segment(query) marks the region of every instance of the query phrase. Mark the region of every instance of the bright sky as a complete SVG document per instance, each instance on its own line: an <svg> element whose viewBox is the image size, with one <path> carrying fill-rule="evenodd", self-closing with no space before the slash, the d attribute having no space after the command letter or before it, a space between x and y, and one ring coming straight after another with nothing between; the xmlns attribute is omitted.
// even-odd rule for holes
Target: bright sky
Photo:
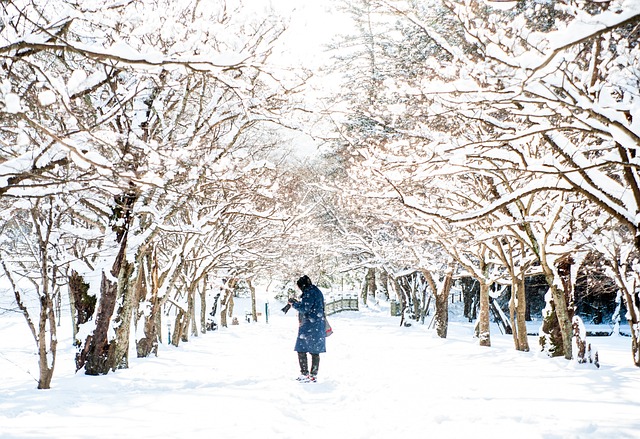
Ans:
<svg viewBox="0 0 640 439"><path fill-rule="evenodd" d="M290 25L286 35L287 52L291 58L303 60L310 67L317 67L328 59L328 55L323 54L324 48L336 35L346 30L350 24L349 18L337 9L338 0L317 0L313 1L287 0L249 0L253 2L261 2L269 1L275 10L279 11L282 15L291 17Z"/></svg>

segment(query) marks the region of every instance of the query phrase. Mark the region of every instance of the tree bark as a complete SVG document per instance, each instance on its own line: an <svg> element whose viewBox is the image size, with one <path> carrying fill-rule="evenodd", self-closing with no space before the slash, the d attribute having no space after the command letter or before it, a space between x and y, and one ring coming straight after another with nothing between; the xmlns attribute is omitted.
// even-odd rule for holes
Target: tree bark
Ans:
<svg viewBox="0 0 640 439"><path fill-rule="evenodd" d="M554 300L551 294L549 294L549 300L547 300L547 305L546 312L543 316L542 331L544 333L540 335L540 344L544 351L545 349L551 357L562 356L564 353L563 346L564 344L560 326L558 322L558 318L556 313Z"/></svg>
<svg viewBox="0 0 640 439"><path fill-rule="evenodd" d="M198 337L198 329L196 315L196 296L199 296L198 290L197 283L196 283L192 294L190 298L190 324L191 328L190 335L194 337Z"/></svg>
<svg viewBox="0 0 640 439"><path fill-rule="evenodd" d="M526 322L525 317L527 308L525 291L524 274L517 276L512 280L512 291L510 305L511 324L513 331L514 343L516 350L527 352L530 350L528 342Z"/></svg>
<svg viewBox="0 0 640 439"><path fill-rule="evenodd" d="M367 272L366 279L366 295L370 296L374 301L375 302L376 293L377 289L376 284L375 268L369 268Z"/></svg>
<svg viewBox="0 0 640 439"><path fill-rule="evenodd" d="M247 284L250 290L251 298L251 308L252 320L253 322L257 322L257 317L256 296L256 290L251 280L252 279L247 279Z"/></svg>
<svg viewBox="0 0 640 439"><path fill-rule="evenodd" d="M379 277L380 283L379 281L381 293L385 300L389 300L388 283L388 275L386 271L387 270L381 269L380 272Z"/></svg>
<svg viewBox="0 0 640 439"><path fill-rule="evenodd" d="M57 348L56 323L52 300L48 292L40 297L41 303L38 336L39 368L39 372L38 389L50 389L53 374L55 367ZM47 326L49 330L49 336L47 340ZM51 358L51 362L49 365L49 358Z"/></svg>
<svg viewBox="0 0 640 439"><path fill-rule="evenodd" d="M159 280L158 275L159 269L155 252L152 256L146 254L145 259L149 262L146 264L149 268L149 279L148 284L144 281L145 277L145 264L141 263L140 267L138 288L139 288L137 295L139 304L150 309L141 311L138 308L138 318L143 318L143 330L144 336L140 339L136 341L136 352L138 358L148 357L152 353L157 357L158 348L161 338L160 316L161 314L161 301L158 297ZM149 295L148 302L144 299Z"/></svg>
<svg viewBox="0 0 640 439"><path fill-rule="evenodd" d="M203 278L203 283L202 288L200 292L200 301L201 305L200 310L200 325L202 334L206 333L206 324L207 304L206 300L207 286L207 278L206 274Z"/></svg>
<svg viewBox="0 0 640 439"><path fill-rule="evenodd" d="M89 290L90 286L84 280L76 271L72 271L70 278L69 276L68 284L72 317L73 339L75 344L80 342L76 338L79 326L88 322L94 313L97 300L95 296L89 294Z"/></svg>
<svg viewBox="0 0 640 439"><path fill-rule="evenodd" d="M433 293L435 297L435 310L434 321L437 335L442 338L446 338L448 331L448 300L453 281L454 264L450 263L445 274L443 281L439 289L430 271L426 269L422 269L421 271Z"/></svg>
<svg viewBox="0 0 640 439"><path fill-rule="evenodd" d="M123 257L116 290L117 293L116 302L119 305L116 310L116 316L113 320L113 324L115 329L115 338L109 342L109 351L108 364L111 370L122 369L128 368L128 354L130 342L131 325L133 318L134 307L136 307L136 291L131 281L134 271L134 264L129 262Z"/></svg>
<svg viewBox="0 0 640 439"><path fill-rule="evenodd" d="M179 309L176 315L174 322L174 330L171 339L171 344L177 348L183 336L184 327L185 329L184 321L187 320L185 311L183 309Z"/></svg>
<svg viewBox="0 0 640 439"><path fill-rule="evenodd" d="M227 327L227 317L231 318L233 313L233 292L236 284L236 280L232 278L228 280L225 286L224 295L221 301L220 321L221 327Z"/></svg>
<svg viewBox="0 0 640 439"><path fill-rule="evenodd" d="M408 302L407 295L403 287L402 287L400 278L393 278L394 285L396 292L396 294L400 302L401 310L401 315L400 326L405 326L406 311L408 306Z"/></svg>
<svg viewBox="0 0 640 439"><path fill-rule="evenodd" d="M109 326L115 307L117 289L117 285L107 279L106 274L102 273L101 291L94 332L87 336L84 346L76 357L76 369L79 370L84 366L86 375L92 375L107 374L110 369L107 361L109 350L108 332Z"/></svg>
<svg viewBox="0 0 640 439"><path fill-rule="evenodd" d="M640 282L638 273L630 273L634 279L627 279L628 275L626 268L621 266L616 258L612 258L609 263L612 268L617 283L621 291L625 306L627 309L627 320L630 328L631 340L631 349L634 365L640 368L640 324L639 320L640 316L640 298L635 286Z"/></svg>
<svg viewBox="0 0 640 439"><path fill-rule="evenodd" d="M571 344L572 333L571 316L567 306L567 302L565 296L565 292L553 284L553 277L547 279L548 282L551 281L550 288L553 301L553 311L555 315L555 319L551 319L550 323L555 321L559 327L560 335L561 345L558 345L553 355L556 356L564 355L565 359L571 360L572 356L572 342Z"/></svg>
<svg viewBox="0 0 640 439"><path fill-rule="evenodd" d="M489 292L489 286L486 282L482 281L480 285L479 316L477 325L477 330L480 346L490 347L491 345L490 331Z"/></svg>
<svg viewBox="0 0 640 439"><path fill-rule="evenodd" d="M84 344L76 356L76 367L78 371L84 366L86 374L91 375L107 374L110 370L114 370L119 367L126 367L131 319L133 309L130 279L134 266L126 261L129 228L133 222L133 207L137 199L137 194L133 189L116 197L112 220L112 228L115 233L119 249L111 270L111 276L118 280L114 283L102 272L101 293L93 333L87 336ZM116 335L113 340L109 340L109 334L115 309L119 301L118 314L115 319L120 324L116 329Z"/></svg>

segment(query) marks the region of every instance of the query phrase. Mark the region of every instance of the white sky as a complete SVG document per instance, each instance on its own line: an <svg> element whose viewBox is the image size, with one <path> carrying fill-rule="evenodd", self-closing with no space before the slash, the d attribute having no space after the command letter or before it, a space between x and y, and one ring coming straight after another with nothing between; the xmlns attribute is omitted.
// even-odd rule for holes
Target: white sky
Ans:
<svg viewBox="0 0 640 439"><path fill-rule="evenodd" d="M317 0L313 1L293 0L275 0L270 2L276 11L280 11L285 16L291 16L290 26L285 36L286 47L285 52L292 60L299 59L310 67L317 67L328 60L328 55L324 54L324 46L330 42L336 35L347 30L350 25L350 20L336 8L337 1L331 0ZM249 0L253 2L261 2L269 0Z"/></svg>

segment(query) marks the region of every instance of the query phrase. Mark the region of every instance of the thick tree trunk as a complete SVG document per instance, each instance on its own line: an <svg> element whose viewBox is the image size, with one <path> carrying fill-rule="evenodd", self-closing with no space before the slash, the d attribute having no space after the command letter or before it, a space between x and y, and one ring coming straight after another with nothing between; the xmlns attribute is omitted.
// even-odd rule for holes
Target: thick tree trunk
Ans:
<svg viewBox="0 0 640 439"><path fill-rule="evenodd" d="M626 268L620 266L617 260L610 261L615 277L617 283L622 293L622 297L627 311L627 320L629 324L631 337L631 349L634 365L640 368L640 295L637 291L637 285L640 281L640 275L633 273L631 277L627 275Z"/></svg>
<svg viewBox="0 0 640 439"><path fill-rule="evenodd" d="M68 284L72 317L72 321L73 337L74 343L81 343L76 338L79 326L86 323L94 315L97 300L95 296L88 294L90 286L82 278L77 272L72 271Z"/></svg>
<svg viewBox="0 0 640 439"><path fill-rule="evenodd" d="M446 275L445 280L440 291L437 292L435 300L435 326L437 335L441 338L446 338L448 331L448 307L449 301L448 301L452 280L452 272Z"/></svg>
<svg viewBox="0 0 640 439"><path fill-rule="evenodd" d="M551 294L551 302L547 308L551 311L553 315L547 315L543 320L542 330L548 337L541 336L540 339L543 349L548 349L551 356L564 356L565 359L572 360L572 323L573 311L567 300L567 296L572 297L572 288L570 278L570 273L572 261L571 257L565 257L558 260L556 268L564 289L558 287L553 269L549 265L545 257L540 257L540 261L543 272ZM546 345L550 342L550 346Z"/></svg>
<svg viewBox="0 0 640 439"><path fill-rule="evenodd" d="M86 375L92 375L107 374L110 369L108 362L109 347L108 332L111 319L115 308L117 292L117 285L107 279L106 275L103 272L102 277L100 298L96 318L95 328L92 334L88 335L83 347L76 357L76 367L78 371L84 366Z"/></svg>
<svg viewBox="0 0 640 439"><path fill-rule="evenodd" d="M116 311L116 316L113 320L115 331L115 338L110 342L108 364L111 370L122 369L128 368L128 354L130 342L131 325L133 317L134 308L137 306L136 299L136 292L131 282L134 270L134 264L128 263L124 257L121 262L122 264L118 278L116 303L119 305Z"/></svg>
<svg viewBox="0 0 640 439"><path fill-rule="evenodd" d="M450 262L441 285L439 289L430 271L426 269L422 269L421 272L435 296L435 310L434 321L437 335L442 338L446 338L448 331L448 300L453 281L454 264Z"/></svg>
<svg viewBox="0 0 640 439"><path fill-rule="evenodd" d="M540 344L543 350L547 352L552 357L564 355L564 343L561 330L555 310L555 304L552 295L548 294L547 306L543 312L543 320L540 337Z"/></svg>
<svg viewBox="0 0 640 439"><path fill-rule="evenodd" d="M137 199L136 191L132 190L116 197L112 220L112 228L116 235L116 241L119 245L119 250L111 270L111 277L118 279L115 284L102 272L101 293L93 333L87 336L84 344L76 356L76 369L85 368L85 373L89 375L107 374L110 370L114 370L119 367L126 367L131 319L133 310L132 289L130 285L130 278L133 271L133 264L128 263L126 258L129 229L133 221L133 207ZM113 317L117 304L119 313L114 320L119 323L115 328L111 327ZM116 337L112 340L108 339L111 329L115 329Z"/></svg>
<svg viewBox="0 0 640 439"><path fill-rule="evenodd" d="M561 339L561 344L556 346L555 352L552 354L556 356L564 355L564 358L570 360L572 357L572 333L571 316L567 306L567 302L565 296L565 292L563 291L555 285L551 285L550 288L553 301L553 311L556 317L549 322L558 324L560 339L556 338L556 343Z"/></svg>

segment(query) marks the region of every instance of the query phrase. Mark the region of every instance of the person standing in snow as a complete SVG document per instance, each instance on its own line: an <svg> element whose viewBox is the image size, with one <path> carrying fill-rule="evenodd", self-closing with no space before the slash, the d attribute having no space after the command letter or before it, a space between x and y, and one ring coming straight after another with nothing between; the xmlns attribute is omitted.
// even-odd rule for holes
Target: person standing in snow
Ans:
<svg viewBox="0 0 640 439"><path fill-rule="evenodd" d="M326 352L326 343L324 305L324 296L318 287L312 284L309 276L305 275L297 280L297 286L301 290L302 294L299 301L292 299L288 301L291 306L298 311L299 325L298 334L294 350L298 353L298 357L301 375L297 378L301 382L316 382L319 367L320 357L320 353ZM308 368L308 352L311 356L311 369Z"/></svg>

